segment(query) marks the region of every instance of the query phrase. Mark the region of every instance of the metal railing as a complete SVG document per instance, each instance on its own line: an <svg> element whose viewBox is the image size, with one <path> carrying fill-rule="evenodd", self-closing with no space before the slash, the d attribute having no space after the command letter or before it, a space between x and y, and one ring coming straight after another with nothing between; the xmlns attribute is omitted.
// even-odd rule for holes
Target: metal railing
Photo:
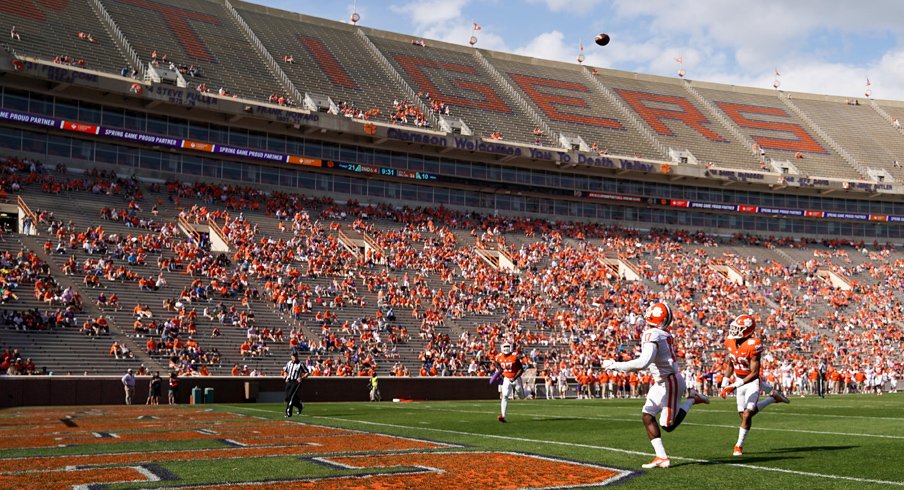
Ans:
<svg viewBox="0 0 904 490"><path fill-rule="evenodd" d="M215 222L212 218L208 218L207 224L210 231L218 236L225 244L229 245L230 242L226 234L220 225Z"/></svg>
<svg viewBox="0 0 904 490"><path fill-rule="evenodd" d="M144 79L144 75L145 69L140 57L120 29L100 0L93 0L89 3L94 9L97 15L105 22L105 26L110 32L112 38L118 42L120 48L132 64L131 68L134 69L139 79Z"/></svg>
<svg viewBox="0 0 904 490"><path fill-rule="evenodd" d="M439 121L434 111L421 100L417 93L394 67L391 63L366 35L362 29L358 28L356 34L371 54L379 63L386 73L400 85L408 96L408 98L420 108L422 112L430 121L432 128L440 130Z"/></svg>
<svg viewBox="0 0 904 490"><path fill-rule="evenodd" d="M880 106L873 99L869 99L869 103L872 108L884 119L890 123L899 133L904 134L904 129L899 125L894 125L895 118L889 114Z"/></svg>
<svg viewBox="0 0 904 490"><path fill-rule="evenodd" d="M182 228L184 232L189 233L196 243L200 243L201 239L200 233L195 229L193 225L188 222L183 216L179 216L178 221Z"/></svg>
<svg viewBox="0 0 904 490"><path fill-rule="evenodd" d="M31 218L33 225L33 229L37 230L38 221L36 213L33 212L21 196L22 195L17 195L17 199L16 199L18 207L29 217Z"/></svg>
<svg viewBox="0 0 904 490"><path fill-rule="evenodd" d="M616 95L607 87L584 66L581 71L603 94L618 111L623 116L627 119L630 125L641 134L641 136L659 152L661 157L667 161L669 160L669 154L668 150L645 125L635 113L627 108L617 95Z"/></svg>
<svg viewBox="0 0 904 490"><path fill-rule="evenodd" d="M272 56L260 40L228 0L224 0L224 6L236 23L244 33L249 41L257 50L268 66L271 72L282 84L287 93L293 98L294 103L298 105L302 104L304 97L278 63Z"/></svg>

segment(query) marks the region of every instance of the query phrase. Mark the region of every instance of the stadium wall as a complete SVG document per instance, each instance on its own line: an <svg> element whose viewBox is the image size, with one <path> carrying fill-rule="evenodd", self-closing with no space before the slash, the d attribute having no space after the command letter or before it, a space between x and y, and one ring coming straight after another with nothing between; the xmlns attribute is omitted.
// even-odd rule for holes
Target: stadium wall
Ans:
<svg viewBox="0 0 904 490"><path fill-rule="evenodd" d="M106 376L65 377L57 376L29 376L25 377L0 377L0 407L67 405L112 405L124 403L124 389L119 376ZM383 400L401 399L406 400L474 400L499 398L496 385L489 385L486 378L432 378L380 378L379 385ZM285 382L279 377L181 377L177 403L188 403L192 388L213 388L215 403L252 403L258 401L282 401ZM307 379L303 382L301 400L309 402L368 401L370 378L358 377L323 377ZM148 394L149 377L137 377L136 382L135 404L143 404ZM161 403L166 403L167 387L163 386ZM250 396L246 398L246 386L249 382Z"/></svg>

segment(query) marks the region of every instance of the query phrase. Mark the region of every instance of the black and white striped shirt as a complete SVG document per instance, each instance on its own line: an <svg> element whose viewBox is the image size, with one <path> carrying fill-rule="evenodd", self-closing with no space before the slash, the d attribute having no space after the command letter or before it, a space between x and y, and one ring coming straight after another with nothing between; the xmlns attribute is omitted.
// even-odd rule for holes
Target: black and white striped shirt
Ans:
<svg viewBox="0 0 904 490"><path fill-rule="evenodd" d="M299 361L295 362L291 360L284 366L284 371L286 374L286 382L295 381L304 374L308 372L307 369L303 363Z"/></svg>

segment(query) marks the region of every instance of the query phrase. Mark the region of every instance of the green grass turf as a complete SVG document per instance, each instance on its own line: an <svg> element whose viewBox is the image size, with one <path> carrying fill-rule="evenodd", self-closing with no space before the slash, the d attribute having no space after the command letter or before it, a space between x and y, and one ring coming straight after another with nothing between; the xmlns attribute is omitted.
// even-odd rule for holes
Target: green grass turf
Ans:
<svg viewBox="0 0 904 490"><path fill-rule="evenodd" d="M0 450L0 458L58 456L96 454L105 454L139 452L209 449L218 449L232 447L228 444L215 440L203 440L134 442L120 443L115 441L105 444L88 444L84 445L74 444L61 447L53 447L10 449Z"/></svg>
<svg viewBox="0 0 904 490"><path fill-rule="evenodd" d="M528 452L644 472L620 486L627 488L747 488L801 485L807 488L890 488L888 484L828 478L832 475L904 484L904 394L892 395L793 399L790 405L772 405L755 417L742 458L730 455L737 436L739 422L734 400L713 400L713 404L695 407L678 431L662 435L673 465L669 470L641 470L640 465L652 459L652 451L639 418L643 400L559 400L514 401L509 404L508 424L496 422L500 402L496 401L392 403L307 403L304 415L289 420L460 444L475 449ZM219 410L283 420L282 405L218 405ZM274 478L262 469L251 475L263 479ZM621 453L634 450L645 454ZM775 470L810 473L806 475Z"/></svg>

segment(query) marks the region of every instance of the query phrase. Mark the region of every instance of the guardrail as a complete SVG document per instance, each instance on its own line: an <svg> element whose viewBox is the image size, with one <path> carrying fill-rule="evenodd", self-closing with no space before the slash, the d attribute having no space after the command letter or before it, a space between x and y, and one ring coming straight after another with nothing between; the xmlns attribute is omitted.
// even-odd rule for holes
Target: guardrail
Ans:
<svg viewBox="0 0 904 490"><path fill-rule="evenodd" d="M134 68L140 79L143 79L145 70L139 56L104 6L100 0L93 0L92 4L95 10L106 23L106 27L110 30L113 38L118 41L120 47L125 53L131 62L133 70Z"/></svg>
<svg viewBox="0 0 904 490"><path fill-rule="evenodd" d="M33 212L21 196L22 195L17 195L17 205L27 216L31 218L32 222L32 228L36 236L38 227L38 221L36 213Z"/></svg>
<svg viewBox="0 0 904 490"><path fill-rule="evenodd" d="M178 219L178 221L184 231L190 234L192 238L197 242L195 243L200 243L201 239L200 234L184 217L180 216Z"/></svg>
<svg viewBox="0 0 904 490"><path fill-rule="evenodd" d="M230 242L223 228L212 219L208 217L208 221L207 223L209 228L211 232L216 234L224 243L229 244Z"/></svg>

